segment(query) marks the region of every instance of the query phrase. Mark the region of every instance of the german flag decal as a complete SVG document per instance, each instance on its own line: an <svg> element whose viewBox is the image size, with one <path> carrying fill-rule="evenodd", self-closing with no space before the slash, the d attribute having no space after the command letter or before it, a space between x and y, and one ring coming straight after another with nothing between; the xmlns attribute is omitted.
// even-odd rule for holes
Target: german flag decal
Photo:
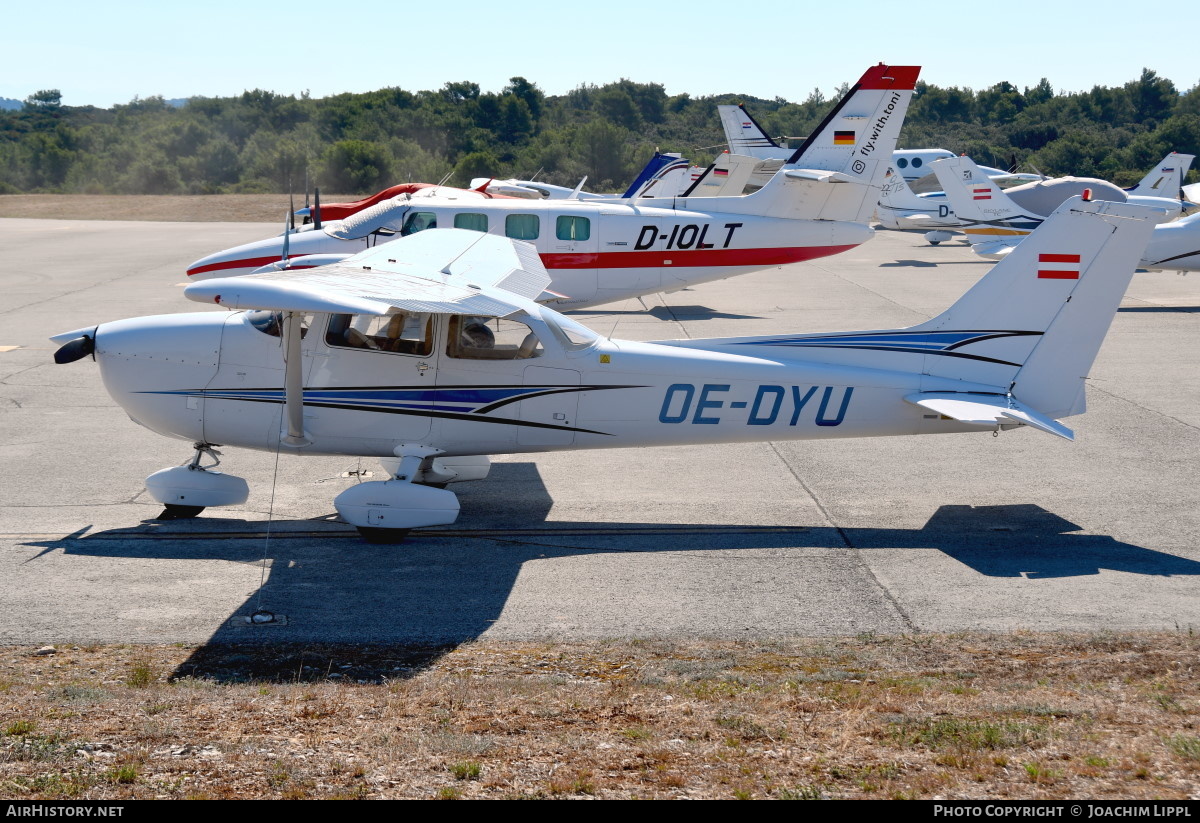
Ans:
<svg viewBox="0 0 1200 823"><path fill-rule="evenodd" d="M1038 279L1080 279L1080 254L1040 254L1038 260L1039 264ZM1053 268L1042 268L1048 264L1052 264Z"/></svg>
<svg viewBox="0 0 1200 823"><path fill-rule="evenodd" d="M834 145L854 145L856 141L855 136L855 131L850 130L848 131L835 131L834 136Z"/></svg>

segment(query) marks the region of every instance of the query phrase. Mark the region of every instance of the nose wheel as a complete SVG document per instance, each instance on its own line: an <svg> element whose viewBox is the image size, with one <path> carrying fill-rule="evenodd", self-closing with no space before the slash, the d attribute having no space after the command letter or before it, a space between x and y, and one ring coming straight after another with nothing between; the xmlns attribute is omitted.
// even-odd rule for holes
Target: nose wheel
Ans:
<svg viewBox="0 0 1200 823"><path fill-rule="evenodd" d="M248 497L248 487L245 480L213 470L220 463L219 454L210 443L195 443L195 457L187 464L159 471L147 478L146 487L151 497L165 507L156 520L181 520L194 518L206 508L212 506L241 505ZM201 465L201 459L206 455L214 462L209 465Z"/></svg>

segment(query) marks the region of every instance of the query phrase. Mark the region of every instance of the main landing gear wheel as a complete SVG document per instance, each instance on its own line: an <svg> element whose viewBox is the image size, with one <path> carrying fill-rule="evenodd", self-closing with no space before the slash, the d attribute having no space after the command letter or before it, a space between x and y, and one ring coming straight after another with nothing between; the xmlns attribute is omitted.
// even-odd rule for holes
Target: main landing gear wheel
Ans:
<svg viewBox="0 0 1200 823"><path fill-rule="evenodd" d="M387 528L356 526L360 536L367 542L373 544L394 544L403 542L409 533L411 529Z"/></svg>
<svg viewBox="0 0 1200 823"><path fill-rule="evenodd" d="M205 506L195 506L171 504L165 504L165 509L154 519L161 520L174 520L191 519L196 517L204 510Z"/></svg>

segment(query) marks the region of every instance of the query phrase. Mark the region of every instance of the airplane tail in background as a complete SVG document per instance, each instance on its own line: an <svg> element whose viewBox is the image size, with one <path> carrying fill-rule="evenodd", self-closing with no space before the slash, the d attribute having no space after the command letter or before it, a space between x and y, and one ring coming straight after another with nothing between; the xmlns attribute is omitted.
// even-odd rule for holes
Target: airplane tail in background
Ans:
<svg viewBox="0 0 1200 823"><path fill-rule="evenodd" d="M688 161L675 154L656 153L621 196L622 199L642 197L671 196L683 189L683 176L687 174L689 167Z"/></svg>
<svg viewBox="0 0 1200 823"><path fill-rule="evenodd" d="M730 153L764 159L787 159L794 153L769 137L741 103L737 105L719 105L718 110L728 145Z"/></svg>
<svg viewBox="0 0 1200 823"><path fill-rule="evenodd" d="M799 149L792 153L781 170L760 190L735 202L736 198L722 201L720 210L774 217L866 223L875 207L920 70L917 66L888 66L881 64L870 68L837 104Z"/></svg>
<svg viewBox="0 0 1200 823"><path fill-rule="evenodd" d="M956 216L963 223L957 229L966 234L976 253L996 257L1004 255L1042 223L1043 218L1021 208L969 158L964 156L937 160L931 167L944 191Z"/></svg>
<svg viewBox="0 0 1200 823"><path fill-rule="evenodd" d="M1172 152L1153 168L1136 186L1125 190L1129 196L1145 196L1181 199L1183 182L1194 159L1194 155Z"/></svg>
<svg viewBox="0 0 1200 823"><path fill-rule="evenodd" d="M953 212L943 198L938 198L941 202L928 198L918 197L912 190L903 176L892 166L887 170L884 183L880 190L876 211L877 220L886 228L892 229L931 228L927 225L915 224L909 221L941 221L942 225L953 226L955 222Z"/></svg>

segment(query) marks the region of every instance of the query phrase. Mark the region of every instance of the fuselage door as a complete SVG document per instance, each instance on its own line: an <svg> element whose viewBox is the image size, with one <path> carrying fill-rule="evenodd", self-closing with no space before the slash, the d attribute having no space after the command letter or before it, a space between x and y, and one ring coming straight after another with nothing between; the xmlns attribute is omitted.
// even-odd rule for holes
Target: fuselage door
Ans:
<svg viewBox="0 0 1200 823"><path fill-rule="evenodd" d="M399 441L422 440L430 433L437 360L434 339L436 316L428 313L401 312L384 316L360 315L331 315L321 332L324 338L314 354L315 360L305 392L306 422L318 442L347 437L357 440Z"/></svg>
<svg viewBox="0 0 1200 823"><path fill-rule="evenodd" d="M521 445L538 446L564 446L574 443L574 431L579 399L580 372L568 369L538 366L526 366L523 373L523 382L528 392L521 401L519 414L522 424L518 430L517 442Z"/></svg>

